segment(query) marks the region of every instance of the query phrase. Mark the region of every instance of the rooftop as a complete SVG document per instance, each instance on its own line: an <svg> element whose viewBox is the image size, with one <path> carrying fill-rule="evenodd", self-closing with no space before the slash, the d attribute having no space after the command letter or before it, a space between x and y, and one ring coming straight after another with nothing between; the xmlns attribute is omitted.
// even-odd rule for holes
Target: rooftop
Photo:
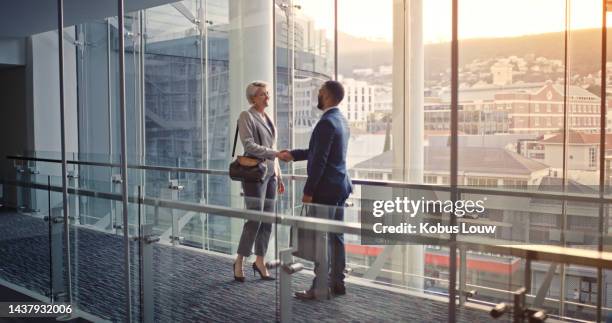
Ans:
<svg viewBox="0 0 612 323"><path fill-rule="evenodd" d="M458 165L460 172L471 173L492 173L502 175L529 175L536 171L547 169L547 165L527 158L516 153L500 148L476 147L460 147ZM450 169L450 147L425 147L424 166L426 172L448 172ZM393 170L393 151L388 151L354 165L354 169L362 169L388 171Z"/></svg>
<svg viewBox="0 0 612 323"><path fill-rule="evenodd" d="M460 89L458 93L460 102L480 100L493 100L496 94L504 93L531 92L540 89L545 86L545 83L540 82L536 83L521 83L506 85L503 86L490 84L490 85L473 88ZM450 91L446 91L440 94L444 102L450 102Z"/></svg>
<svg viewBox="0 0 612 323"><path fill-rule="evenodd" d="M550 84L547 82L538 82L536 83L519 83L507 85L495 85L491 84L472 88L460 89L458 93L459 97L459 102L474 101L479 101L494 100L496 94L517 93L522 93L534 95L544 90L550 85L562 97L564 93L563 85L557 84ZM599 97L579 86L574 85L570 85L568 89L570 97L586 97L594 99L598 99ZM443 102L450 102L450 92L446 91L440 94Z"/></svg>
<svg viewBox="0 0 612 323"><path fill-rule="evenodd" d="M599 145L600 141L600 133L586 133L573 130L568 130L568 143L571 144L598 145ZM547 144L562 144L564 140L563 133L557 133L553 135L539 141L540 143ZM605 134L606 149L612 149L612 134Z"/></svg>

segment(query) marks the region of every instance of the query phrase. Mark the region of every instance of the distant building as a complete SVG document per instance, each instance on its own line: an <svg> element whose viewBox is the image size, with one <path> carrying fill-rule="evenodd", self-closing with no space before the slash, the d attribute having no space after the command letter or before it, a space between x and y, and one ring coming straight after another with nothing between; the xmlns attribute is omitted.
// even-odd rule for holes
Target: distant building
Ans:
<svg viewBox="0 0 612 323"><path fill-rule="evenodd" d="M493 79L493 84L501 86L508 85L512 84L512 71L513 69L512 64L500 61L491 66L491 71Z"/></svg>
<svg viewBox="0 0 612 323"><path fill-rule="evenodd" d="M345 89L345 97L340 106L341 111L344 113L351 126L360 129L367 129L368 116L375 110L375 86L365 81L360 81L353 79L347 78L342 81Z"/></svg>
<svg viewBox="0 0 612 323"><path fill-rule="evenodd" d="M568 130L567 161L568 176L579 183L587 185L597 185L599 182L599 165L600 135L596 133L586 133ZM533 159L538 160L551 167L551 177L562 177L563 161L563 133L556 133L554 134L546 135L536 139L519 141L519 153L524 156ZM608 175L606 181L609 182L609 178L612 173L612 134L606 134L605 161L605 171Z"/></svg>
<svg viewBox="0 0 612 323"><path fill-rule="evenodd" d="M459 129L467 134L524 133L544 134L554 132L563 127L564 104L565 100L563 85L547 83L538 83L515 84L507 86L494 86L460 89L459 94ZM568 89L568 127L574 130L591 133L599 132L599 110L600 106L599 97L578 86L571 85ZM444 91L440 98L427 99L424 107L425 123L425 130L448 130L450 126L450 94Z"/></svg>
<svg viewBox="0 0 612 323"><path fill-rule="evenodd" d="M296 59L301 60L304 53L321 56L325 56L331 45L329 40L325 36L325 30L317 29L313 19L305 15L299 10L294 10L291 14L291 18L294 23L287 24L287 16L289 13L284 10L277 10L276 19L277 23L276 30L276 43L278 47L285 48L293 48L296 52ZM290 29L293 29L293 38L290 37L291 34Z"/></svg>
<svg viewBox="0 0 612 323"><path fill-rule="evenodd" d="M320 83L320 80L310 77L306 77L302 78L296 78L294 81L294 114L294 129L295 143L296 147L307 147L308 145L311 133L319 118L319 116L316 111L318 92L318 87Z"/></svg>
<svg viewBox="0 0 612 323"><path fill-rule="evenodd" d="M378 74L381 75L391 75L392 73L392 65L381 65L383 66L379 66L378 70Z"/></svg>
<svg viewBox="0 0 612 323"><path fill-rule="evenodd" d="M382 85L376 85L374 89L373 112L366 117L367 125L367 131L372 133L385 130L390 126L392 111L392 89L390 86Z"/></svg>
<svg viewBox="0 0 612 323"><path fill-rule="evenodd" d="M359 69L355 69L352 71L354 75L361 76L370 76L374 74L374 70L371 68L361 68Z"/></svg>
<svg viewBox="0 0 612 323"><path fill-rule="evenodd" d="M568 168L578 170L597 170L599 166L600 135L591 133L583 133L575 131L569 131L567 140L568 142ZM559 133L538 141L543 150L544 157L543 162L551 167L562 168L563 151L562 147L563 143L563 134ZM612 151L612 134L606 134L606 151L608 155Z"/></svg>

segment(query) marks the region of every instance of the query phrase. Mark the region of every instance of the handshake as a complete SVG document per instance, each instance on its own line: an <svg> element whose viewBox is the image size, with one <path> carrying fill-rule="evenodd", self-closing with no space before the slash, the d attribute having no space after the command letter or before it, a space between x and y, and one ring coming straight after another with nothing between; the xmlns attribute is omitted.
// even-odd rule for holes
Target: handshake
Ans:
<svg viewBox="0 0 612 323"><path fill-rule="evenodd" d="M283 161L288 162L294 160L294 158L291 154L289 150L282 150L276 154L276 157Z"/></svg>

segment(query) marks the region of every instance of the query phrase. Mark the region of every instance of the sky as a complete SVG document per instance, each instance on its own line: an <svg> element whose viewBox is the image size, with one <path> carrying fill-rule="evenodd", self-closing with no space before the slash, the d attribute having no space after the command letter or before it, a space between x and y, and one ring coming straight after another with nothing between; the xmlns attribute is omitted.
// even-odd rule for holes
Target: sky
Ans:
<svg viewBox="0 0 612 323"><path fill-rule="evenodd" d="M459 39L473 38L504 37L560 31L565 29L565 0L459 0ZM392 24L393 0L338 0L338 23L340 31L356 36L390 41L392 37ZM450 41L451 35L451 0L421 0L423 5L423 33L425 42L430 43ZM570 25L572 29L597 28L601 27L601 0L570 0ZM333 0L293 0L300 5L302 13L314 19L317 26L328 30L331 37L333 28Z"/></svg>

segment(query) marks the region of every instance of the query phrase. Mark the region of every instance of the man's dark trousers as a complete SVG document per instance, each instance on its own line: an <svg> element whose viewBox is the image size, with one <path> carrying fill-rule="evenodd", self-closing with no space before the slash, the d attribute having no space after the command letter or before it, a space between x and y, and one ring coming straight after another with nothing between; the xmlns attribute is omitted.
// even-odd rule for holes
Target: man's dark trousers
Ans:
<svg viewBox="0 0 612 323"><path fill-rule="evenodd" d="M344 286L344 272L346 265L346 260L344 240L344 235L341 233L330 233L328 235L328 252L329 276L329 285L332 289L336 286ZM346 198L339 200L333 197L318 197L314 196L312 202L316 204L327 205L316 207L318 212L327 212L329 219L343 221L344 219L344 207ZM326 273L321 272L321 267L319 263L315 261L315 266L314 270L315 276L311 288L315 290L317 279Z"/></svg>

